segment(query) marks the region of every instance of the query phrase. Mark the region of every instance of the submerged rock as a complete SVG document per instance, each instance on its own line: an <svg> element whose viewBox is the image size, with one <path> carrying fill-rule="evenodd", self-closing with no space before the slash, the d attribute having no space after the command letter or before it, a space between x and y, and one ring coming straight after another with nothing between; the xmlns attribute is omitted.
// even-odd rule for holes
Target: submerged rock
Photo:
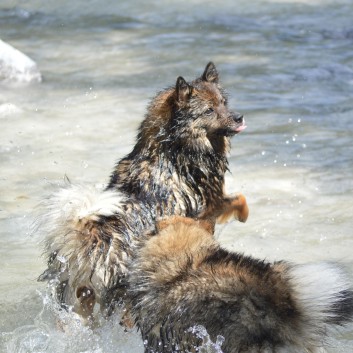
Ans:
<svg viewBox="0 0 353 353"><path fill-rule="evenodd" d="M38 69L36 63L31 59L20 51L5 42L0 39L0 80L7 80L21 82L40 82L42 79L41 74Z"/></svg>

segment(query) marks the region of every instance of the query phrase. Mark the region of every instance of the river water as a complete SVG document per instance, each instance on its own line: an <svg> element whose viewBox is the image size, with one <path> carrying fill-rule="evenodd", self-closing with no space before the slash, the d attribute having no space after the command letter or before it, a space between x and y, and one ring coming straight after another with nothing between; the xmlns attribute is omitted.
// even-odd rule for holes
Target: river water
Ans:
<svg viewBox="0 0 353 353"><path fill-rule="evenodd" d="M73 182L101 185L106 183L115 162L131 150L139 123L143 117L147 103L156 91L173 84L179 74L190 80L200 74L209 60L216 62L224 86L230 95L230 105L245 115L248 129L233 138L230 159L230 172L227 176L227 191L243 192L247 197L251 212L247 224L234 223L217 228L217 237L227 248L270 260L285 259L300 263L314 261L339 261L345 266L353 284L353 143L353 2L349 0L322 0L182 1L108 1L88 0L70 1L2 0L0 6L0 38L30 56L37 64L43 78L42 82L24 83L6 80L0 81L0 310L1 352L96 352L143 352L138 333L124 333L114 319L93 331L81 327L73 316L60 314L68 326L65 332L57 328L56 311L49 299L46 286L35 281L45 267L39 237L30 231L35 207L42 198L57 188L67 175ZM332 335L328 352L353 353L353 324Z"/></svg>

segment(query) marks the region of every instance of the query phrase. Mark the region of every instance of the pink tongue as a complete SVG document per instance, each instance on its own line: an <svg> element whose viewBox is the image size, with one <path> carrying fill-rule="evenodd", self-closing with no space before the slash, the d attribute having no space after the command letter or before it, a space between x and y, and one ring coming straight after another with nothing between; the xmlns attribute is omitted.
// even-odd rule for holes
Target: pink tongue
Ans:
<svg viewBox="0 0 353 353"><path fill-rule="evenodd" d="M247 126L246 125L242 125L235 129L236 132L240 132L244 130L244 128L245 130Z"/></svg>

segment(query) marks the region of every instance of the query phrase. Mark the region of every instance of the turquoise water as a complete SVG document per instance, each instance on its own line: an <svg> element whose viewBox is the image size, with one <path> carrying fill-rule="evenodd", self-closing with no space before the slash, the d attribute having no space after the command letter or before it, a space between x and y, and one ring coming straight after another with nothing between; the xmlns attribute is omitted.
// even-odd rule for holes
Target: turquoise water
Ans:
<svg viewBox="0 0 353 353"><path fill-rule="evenodd" d="M0 327L1 335L0 352L142 352L138 334L126 334L114 323L108 322L94 332L82 328L73 317L68 317L68 333L57 329L55 309L47 298L46 288L35 280L45 267L38 236L29 234L35 205L62 182L65 174L73 181L100 185L106 183L115 161L131 150L138 125L143 117L146 105L155 92L174 83L179 74L191 80L201 73L208 61L213 60L217 65L223 84L230 96L230 105L245 115L248 129L233 138L227 191L242 192L247 196L251 214L246 224L233 223L217 229L217 237L228 248L270 260L283 259L299 262L333 260L343 262L353 282L352 231L353 197L353 4L350 0L274 1L266 0L244 1L170 1L162 3L155 1L38 1L2 0L0 7L0 38L30 56L37 64L43 78L41 83L0 82ZM353 352L353 325L333 334L328 352Z"/></svg>

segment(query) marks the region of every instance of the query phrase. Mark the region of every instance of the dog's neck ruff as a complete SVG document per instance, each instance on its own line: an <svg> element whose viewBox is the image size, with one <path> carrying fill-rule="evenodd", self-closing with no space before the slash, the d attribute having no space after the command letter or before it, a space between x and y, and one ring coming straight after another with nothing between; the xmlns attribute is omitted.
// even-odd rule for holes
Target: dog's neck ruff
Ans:
<svg viewBox="0 0 353 353"><path fill-rule="evenodd" d="M193 216L202 211L211 204L219 203L216 201L223 196L224 176L228 164L225 154L218 153L214 150L196 151L187 146L180 145L180 140L173 143L161 143L138 150L136 148L126 157L119 162L112 180L110 187L115 187L155 209L156 217L175 214L187 216Z"/></svg>

